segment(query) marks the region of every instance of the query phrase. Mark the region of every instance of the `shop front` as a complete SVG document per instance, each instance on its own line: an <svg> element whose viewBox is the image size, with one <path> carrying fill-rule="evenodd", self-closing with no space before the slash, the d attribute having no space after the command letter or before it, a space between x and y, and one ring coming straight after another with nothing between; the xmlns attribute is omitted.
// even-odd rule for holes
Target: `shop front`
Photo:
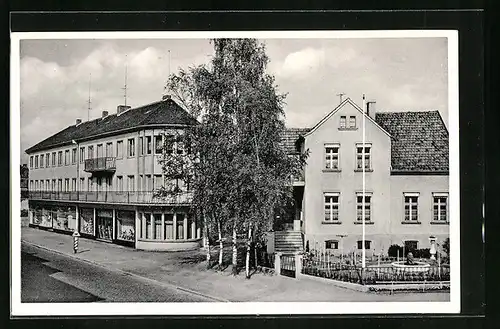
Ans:
<svg viewBox="0 0 500 329"><path fill-rule="evenodd" d="M101 239L109 242L113 241L113 211L110 209L96 209L96 225L97 229L96 236L97 239Z"/></svg>
<svg viewBox="0 0 500 329"><path fill-rule="evenodd" d="M123 210L116 210L116 243L119 244L134 247L135 245L135 211Z"/></svg>
<svg viewBox="0 0 500 329"><path fill-rule="evenodd" d="M79 231L82 236L91 237L95 237L95 233L94 229L95 225L94 218L94 209L92 208L86 208L80 207L79 211L80 219L80 226Z"/></svg>
<svg viewBox="0 0 500 329"><path fill-rule="evenodd" d="M30 225L44 229L48 229L65 233L73 233L76 229L76 206L47 205L45 204L36 204L34 205L30 205L31 218Z"/></svg>

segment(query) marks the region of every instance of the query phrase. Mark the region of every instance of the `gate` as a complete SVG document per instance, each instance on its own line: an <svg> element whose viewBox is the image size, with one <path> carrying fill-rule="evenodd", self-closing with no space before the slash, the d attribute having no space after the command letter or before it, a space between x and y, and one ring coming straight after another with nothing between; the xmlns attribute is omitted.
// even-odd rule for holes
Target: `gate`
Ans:
<svg viewBox="0 0 500 329"><path fill-rule="evenodd" d="M283 255L281 256L280 265L280 275L295 278L296 276L295 255L291 254L293 255Z"/></svg>

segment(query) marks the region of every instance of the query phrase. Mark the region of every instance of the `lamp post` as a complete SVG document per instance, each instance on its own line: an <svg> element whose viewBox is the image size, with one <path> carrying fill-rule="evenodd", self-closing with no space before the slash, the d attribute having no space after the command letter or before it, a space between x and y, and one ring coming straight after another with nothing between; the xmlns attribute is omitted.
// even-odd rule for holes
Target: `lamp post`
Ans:
<svg viewBox="0 0 500 329"><path fill-rule="evenodd" d="M77 146L76 147L76 181L75 186L76 190L76 194L77 202L79 199L79 189L80 191L79 182L80 182L79 175L79 161L80 163L79 154L79 144L76 140L72 140L72 144ZM75 205L75 216L76 214L75 223L75 232L79 231L79 210L77 205Z"/></svg>
<svg viewBox="0 0 500 329"><path fill-rule="evenodd" d="M430 250L430 254L431 254L430 258L431 260L435 260L436 250L436 237L434 236L430 236L429 239L431 245Z"/></svg>

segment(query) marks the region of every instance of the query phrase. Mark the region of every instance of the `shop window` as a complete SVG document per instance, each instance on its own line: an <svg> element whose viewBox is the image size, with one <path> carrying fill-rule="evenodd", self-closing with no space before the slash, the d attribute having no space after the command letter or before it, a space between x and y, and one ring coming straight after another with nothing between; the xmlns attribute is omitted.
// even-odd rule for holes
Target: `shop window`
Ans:
<svg viewBox="0 0 500 329"><path fill-rule="evenodd" d="M81 208L80 211L80 232L85 234L94 235L94 213L93 209Z"/></svg>
<svg viewBox="0 0 500 329"><path fill-rule="evenodd" d="M53 228L67 231L71 231L75 230L76 226L76 208L72 207L57 207L53 213L55 213L55 217L53 219Z"/></svg>
<svg viewBox="0 0 500 329"><path fill-rule="evenodd" d="M145 220L146 232L145 230L146 235L145 238L147 239L151 239L152 237L152 229L151 214L144 214Z"/></svg>
<svg viewBox="0 0 500 329"><path fill-rule="evenodd" d="M185 215L183 214L178 214L176 215L177 231L177 239L181 240L184 239L185 239L184 232L184 221Z"/></svg>
<svg viewBox="0 0 500 329"><path fill-rule="evenodd" d="M116 216L117 224L116 222L117 235L117 239L127 241L135 241L135 213L132 211L117 211Z"/></svg>
<svg viewBox="0 0 500 329"><path fill-rule="evenodd" d="M165 240L173 240L175 239L174 235L173 220L173 214L165 214L164 217L164 222L165 220L164 227L164 234Z"/></svg>
<svg viewBox="0 0 500 329"><path fill-rule="evenodd" d="M112 210L102 210L97 210L96 213L97 234L97 238L106 240L111 241L113 240L113 217Z"/></svg>
<svg viewBox="0 0 500 329"><path fill-rule="evenodd" d="M153 229L154 236L153 234L153 239L161 239L161 233L162 219L162 215L160 214L155 214L153 215L154 219L154 231Z"/></svg>

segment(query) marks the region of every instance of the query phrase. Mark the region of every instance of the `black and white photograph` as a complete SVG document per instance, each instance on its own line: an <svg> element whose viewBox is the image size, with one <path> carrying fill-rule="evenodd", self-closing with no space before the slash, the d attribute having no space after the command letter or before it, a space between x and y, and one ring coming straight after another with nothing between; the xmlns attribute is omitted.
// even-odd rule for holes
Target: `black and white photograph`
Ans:
<svg viewBox="0 0 500 329"><path fill-rule="evenodd" d="M20 198L12 196L12 311L18 315L293 314L417 313L460 313L460 232L458 104L458 44L456 31L387 31L159 32L60 32L12 33L11 104L14 157L21 175L11 178Z"/></svg>

